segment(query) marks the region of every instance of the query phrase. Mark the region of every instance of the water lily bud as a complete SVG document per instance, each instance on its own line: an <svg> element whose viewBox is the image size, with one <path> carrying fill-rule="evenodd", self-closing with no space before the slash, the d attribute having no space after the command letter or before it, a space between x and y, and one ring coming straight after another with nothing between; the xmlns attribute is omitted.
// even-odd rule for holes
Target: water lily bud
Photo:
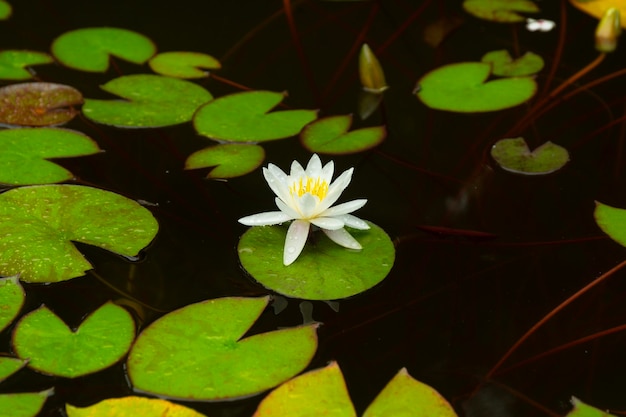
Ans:
<svg viewBox="0 0 626 417"><path fill-rule="evenodd" d="M604 14L597 27L595 35L595 45L597 50L604 53L613 52L617 46L617 40L621 32L620 11L616 8L609 8Z"/></svg>
<svg viewBox="0 0 626 417"><path fill-rule="evenodd" d="M379 94L388 88L382 68L378 60L367 44L363 44L359 58L359 72L362 85L364 90L368 92Z"/></svg>

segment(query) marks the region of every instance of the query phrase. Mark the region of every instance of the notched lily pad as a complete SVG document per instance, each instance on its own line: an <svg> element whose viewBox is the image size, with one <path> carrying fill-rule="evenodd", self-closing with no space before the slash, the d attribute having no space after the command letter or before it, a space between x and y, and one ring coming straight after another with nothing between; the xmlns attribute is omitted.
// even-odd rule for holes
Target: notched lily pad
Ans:
<svg viewBox="0 0 626 417"><path fill-rule="evenodd" d="M300 134L301 141L304 147L313 153L332 154L347 154L360 152L368 150L380 144L386 138L386 130L384 126L369 127L348 131L352 123L352 115L341 115L337 116L326 117L312 122L305 127Z"/></svg>
<svg viewBox="0 0 626 417"><path fill-rule="evenodd" d="M532 150L531 152L524 138L518 138L502 139L495 143L491 149L491 155L501 168L507 171L519 174L528 175L542 175L554 172L562 168L569 160L569 152L564 148L551 142L547 142Z"/></svg>
<svg viewBox="0 0 626 417"><path fill-rule="evenodd" d="M516 106L525 102L535 94L537 87L535 81L530 77L520 77L500 79L488 81L492 65L486 63L472 62L463 62L442 66L428 73L419 80L420 90L416 93L418 98L426 105L434 109L458 112L486 112L500 110Z"/></svg>
<svg viewBox="0 0 626 417"><path fill-rule="evenodd" d="M544 61L540 56L529 51L514 61L507 50L500 50L487 53L482 57L481 62L492 64L492 74L499 76L512 77L533 75L539 72L544 67Z"/></svg>
<svg viewBox="0 0 626 417"><path fill-rule="evenodd" d="M41 410L47 398L53 394L53 389L49 389L44 391L39 392L0 394L0 410L11 410L10 417L35 417Z"/></svg>
<svg viewBox="0 0 626 417"><path fill-rule="evenodd" d="M152 41L144 35L125 29L109 27L98 27L94 28L86 28L74 30L64 33L53 41L51 49L53 54L62 64L74 69L92 72L105 72L109 66L110 57L113 56L137 64L143 64L155 54L156 48Z"/></svg>
<svg viewBox="0 0 626 417"><path fill-rule="evenodd" d="M0 124L20 126L46 126L59 125L67 122L74 118L77 112L72 106L80 105L83 101L82 94L77 90L67 85L41 82L14 84L0 88Z"/></svg>
<svg viewBox="0 0 626 417"><path fill-rule="evenodd" d="M379 227L369 222L370 230L350 230L350 234L363 246L362 250L350 250L335 244L320 231L313 232L298 259L288 267L283 265L283 253L287 226L271 226L251 227L242 236L238 245L238 252L241 264L251 276L267 288L290 297L315 300L331 300L349 297L363 292L371 288L383 280L392 268L395 257L395 250L389 236Z"/></svg>
<svg viewBox="0 0 626 417"><path fill-rule="evenodd" d="M6 328L17 316L23 305L25 297L24 289L19 282L18 276L11 276L13 277L0 278L0 331Z"/></svg>
<svg viewBox="0 0 626 417"><path fill-rule="evenodd" d="M317 115L316 111L310 110L288 110L269 112L282 101L285 94L267 91L248 91L228 95L216 99L200 107L194 117L194 125L197 132L202 135L217 140L236 142L257 142L281 139L297 135L306 124L316 119Z"/></svg>
<svg viewBox="0 0 626 417"><path fill-rule="evenodd" d="M535 13L540 11L538 7L533 1L527 0L464 0L463 5L464 9L469 13L481 19L498 22L508 23L521 22L527 19L517 12L530 13Z"/></svg>
<svg viewBox="0 0 626 417"><path fill-rule="evenodd" d="M0 183L13 185L46 184L65 181L73 178L73 174L61 166L47 160L53 158L62 158L88 155L100 152L98 145L90 138L79 132L66 129L50 128L34 128L30 129L14 129L0 130Z"/></svg>
<svg viewBox="0 0 626 417"><path fill-rule="evenodd" d="M22 50L4 50L0 52L0 78L7 80L27 80L33 78L33 72L27 68L34 65L48 64L54 62L52 56L42 52Z"/></svg>
<svg viewBox="0 0 626 417"><path fill-rule="evenodd" d="M205 417L205 415L199 413L194 410L181 405L164 400L133 396L107 399L96 404L86 407L75 407L66 403L66 412L69 417L139 417Z"/></svg>
<svg viewBox="0 0 626 417"><path fill-rule="evenodd" d="M212 95L205 89L191 82L179 79L149 74L137 74L117 78L100 87L104 90L126 100L110 100L86 99L82 110L84 115L95 122L120 127L159 127L179 124L189 121L198 107L212 99Z"/></svg>
<svg viewBox="0 0 626 417"><path fill-rule="evenodd" d="M261 165L265 157L265 151L261 146L252 144L244 144L233 143L229 144L222 144L205 148L195 152L187 158L185 165L185 169L194 169L214 167L208 174L207 178L211 179L216 178L231 178L244 175L253 171Z"/></svg>
<svg viewBox="0 0 626 417"><path fill-rule="evenodd" d="M17 358L8 357L0 356L0 382L1 382L24 367L28 361Z"/></svg>
<svg viewBox="0 0 626 417"><path fill-rule="evenodd" d="M159 74L178 78L191 79L208 77L209 73L202 69L217 69L221 68L220 62L215 58L207 54L195 52L177 51L160 53L149 60L149 65L153 71Z"/></svg>
<svg viewBox="0 0 626 417"><path fill-rule="evenodd" d="M626 247L626 210L619 208L609 206L599 202L596 202L596 206L594 214L596 222L601 229L615 241L621 245Z"/></svg>

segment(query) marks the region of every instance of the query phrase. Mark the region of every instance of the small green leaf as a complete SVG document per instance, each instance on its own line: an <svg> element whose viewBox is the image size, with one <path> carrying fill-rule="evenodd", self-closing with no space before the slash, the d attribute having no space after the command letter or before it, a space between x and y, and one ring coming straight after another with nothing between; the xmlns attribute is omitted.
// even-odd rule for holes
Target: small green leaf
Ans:
<svg viewBox="0 0 626 417"><path fill-rule="evenodd" d="M586 404L574 397L572 397L571 401L574 407L565 417L613 417L613 415L602 411Z"/></svg>
<svg viewBox="0 0 626 417"><path fill-rule="evenodd" d="M490 74L491 64L476 62L463 62L440 67L428 73L418 81L421 88L417 93L417 97L426 105L434 109L458 112L486 112L500 110L516 106L523 103L532 97L536 91L536 82L530 77L523 77L500 79L487 81Z"/></svg>
<svg viewBox="0 0 626 417"><path fill-rule="evenodd" d="M194 125L197 132L212 139L236 142L259 142L280 139L297 135L306 124L316 119L316 111L310 110L286 110L267 113L282 101L285 95L280 93L265 91L248 91L228 95L216 99L200 107L194 117Z"/></svg>
<svg viewBox="0 0 626 417"><path fill-rule="evenodd" d="M27 393L22 393L0 394L0 410L11 410L10 417L34 417L38 415L48 397L53 394L53 389L49 389L41 392Z"/></svg>
<svg viewBox="0 0 626 417"><path fill-rule="evenodd" d="M62 64L74 69L92 72L104 72L109 68L110 55L137 64L142 64L152 57L156 51L156 47L150 39L143 35L129 30L109 27L98 27L96 28L86 28L69 31L55 39L51 48L53 54Z"/></svg>
<svg viewBox="0 0 626 417"><path fill-rule="evenodd" d="M15 185L42 184L61 182L73 178L73 174L64 168L45 159L73 157L93 154L100 151L98 144L82 133L66 129L44 128L34 128L32 129L9 129L0 131L0 183Z"/></svg>
<svg viewBox="0 0 626 417"><path fill-rule="evenodd" d="M595 220L599 227L616 242L623 246L626 246L626 210L619 208L609 206L599 202L596 202L596 206L594 214Z"/></svg>
<svg viewBox="0 0 626 417"><path fill-rule="evenodd" d="M23 288L20 284L17 276L11 276L13 277L0 278L0 331L4 330L17 316L23 305L25 297L25 294Z"/></svg>
<svg viewBox="0 0 626 417"><path fill-rule="evenodd" d="M252 227L242 236L238 245L238 252L241 264L250 275L267 288L290 297L315 300L331 300L349 297L363 292L379 283L387 276L394 262L395 252L393 244L388 236L380 227L368 222L372 229L367 230L350 230L350 234L362 245L363 249L359 251L344 248L334 243L319 231L313 232L298 259L292 265L283 266L283 253L287 228L282 226L270 226Z"/></svg>
<svg viewBox="0 0 626 417"><path fill-rule="evenodd" d="M22 368L27 364L27 361L16 358L0 356L0 382L7 378Z"/></svg>
<svg viewBox="0 0 626 417"><path fill-rule="evenodd" d="M123 308L108 302L89 315L74 332L54 313L44 306L24 316L17 324L13 334L13 347L18 356L29 361L27 366L43 373L70 378L74 378L104 369L119 361L127 352L135 336L135 325L130 313Z"/></svg>
<svg viewBox="0 0 626 417"><path fill-rule="evenodd" d="M166 315L153 323L140 334L131 350L127 364L129 378L136 389L153 395L194 400L221 400L252 395L273 387L296 375L308 365L317 347L316 325L284 329L242 338L267 305L268 297L258 298L242 298L232 297L205 301L187 306Z"/></svg>
<svg viewBox="0 0 626 417"><path fill-rule="evenodd" d="M481 62L492 64L492 73L498 76L513 77L533 75L539 72L544 66L544 61L540 56L531 52L527 52L520 57L514 60L512 58L507 50L500 50L487 53L482 57Z"/></svg>
<svg viewBox="0 0 626 417"><path fill-rule="evenodd" d="M164 417L205 417L205 415L199 413L194 410L175 403L160 399L155 399L133 396L107 399L91 406L81 408L66 404L66 412L69 417Z"/></svg>
<svg viewBox="0 0 626 417"><path fill-rule="evenodd" d="M352 122L352 115L341 115L322 118L315 121L307 125L300 134L301 140L304 147L313 153L332 154L347 154L360 152L371 149L382 142L386 136L386 130L384 126L368 127L355 130L348 132Z"/></svg>
<svg viewBox="0 0 626 417"><path fill-rule="evenodd" d="M158 224L149 211L134 201L108 191L76 185L41 185L16 188L0 194L0 275L20 275L20 279L27 282L55 282L81 276L92 267L70 241L86 243L126 256L136 256L140 250L149 244L157 233Z"/></svg>
<svg viewBox="0 0 626 417"><path fill-rule="evenodd" d="M12 14L12 8L10 4L8 2L4 0L0 0L0 20L7 20Z"/></svg>
<svg viewBox="0 0 626 417"><path fill-rule="evenodd" d="M63 124L73 119L77 112L72 106L78 105L83 102L82 94L77 90L67 85L41 82L14 84L0 88L0 124L23 126L47 126Z"/></svg>
<svg viewBox="0 0 626 417"><path fill-rule="evenodd" d="M41 52L21 50L4 50L0 52L0 78L8 80L27 80L33 78L33 74L26 68L35 65L46 64L54 62L54 60L50 55Z"/></svg>
<svg viewBox="0 0 626 417"><path fill-rule="evenodd" d="M476 17L486 20L506 23L521 22L525 20L525 17L516 12L535 13L540 11L536 4L532 1L528 0L465 0L463 6L466 11Z"/></svg>
<svg viewBox="0 0 626 417"><path fill-rule="evenodd" d="M173 78L149 74L137 74L117 78L101 86L103 90L123 98L128 101L112 100L86 99L82 110L86 117L96 122L119 127L159 127L180 124L189 121L198 107L212 99L212 95L203 88L191 82Z"/></svg>
<svg viewBox="0 0 626 417"><path fill-rule="evenodd" d="M356 417L356 413L350 399L342 373L336 362L332 362L327 367L311 371L292 379L275 389L261 401L253 417L280 417L284 416L295 417L315 416L334 417ZM399 416L393 413L386 416Z"/></svg>
<svg viewBox="0 0 626 417"><path fill-rule="evenodd" d="M160 53L149 60L149 65L153 71L159 74L173 77L189 79L200 78L208 77L209 73L201 69L217 69L221 68L220 62L212 56L203 53L193 52L175 51L177 52L166 52Z"/></svg>
<svg viewBox="0 0 626 417"><path fill-rule="evenodd" d="M385 417L389 416L402 417L420 416L439 417L458 417L451 405L435 390L431 387L421 382L416 380L409 375L404 367L391 380L368 407L362 417Z"/></svg>
<svg viewBox="0 0 626 417"><path fill-rule="evenodd" d="M185 165L185 169L197 169L201 168L216 167L207 174L207 178L231 178L241 176L253 171L260 166L265 157L265 151L260 145L231 143L229 144L222 144L205 148L195 152L187 158Z"/></svg>
<svg viewBox="0 0 626 417"><path fill-rule="evenodd" d="M492 146L491 151L491 155L501 168L507 171L519 174L528 175L542 175L554 172L562 168L569 160L569 152L564 148L551 142L547 142L536 148L531 152L524 138L520 138L501 139Z"/></svg>

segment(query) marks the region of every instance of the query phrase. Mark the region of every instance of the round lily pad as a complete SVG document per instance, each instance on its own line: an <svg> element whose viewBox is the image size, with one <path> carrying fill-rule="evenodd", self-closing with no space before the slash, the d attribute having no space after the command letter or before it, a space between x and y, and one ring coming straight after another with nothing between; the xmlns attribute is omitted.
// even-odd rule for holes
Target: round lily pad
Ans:
<svg viewBox="0 0 626 417"><path fill-rule="evenodd" d="M349 297L363 292L373 287L385 278L393 266L395 255L395 249L389 237L380 227L368 222L371 228L367 230L350 230L350 234L362 245L363 250L353 250L342 247L333 242L321 231L313 232L298 259L288 267L283 264L283 253L287 228L283 226L268 226L252 227L242 236L238 245L238 252L241 264L251 276L267 288L289 297L314 300L331 300Z"/></svg>
<svg viewBox="0 0 626 417"><path fill-rule="evenodd" d="M538 7L532 0L465 0L462 5L466 11L476 17L486 20L505 23L523 22L527 19L517 12L533 13L540 12Z"/></svg>
<svg viewBox="0 0 626 417"><path fill-rule="evenodd" d="M12 12L12 8L10 4L6 1L4 0L0 0L0 20L5 20L9 18L11 16Z"/></svg>
<svg viewBox="0 0 626 417"><path fill-rule="evenodd" d="M481 61L492 65L492 71L493 75L510 77L519 76L526 76L538 73L544 67L544 61L540 56L531 52L527 52L520 57L514 60L507 50L500 50L487 53L482 57Z"/></svg>
<svg viewBox="0 0 626 417"><path fill-rule="evenodd" d="M32 78L33 74L26 68L33 65L47 64L55 61L50 55L41 52L21 50L5 50L0 52L0 78L8 80L27 80Z"/></svg>
<svg viewBox="0 0 626 417"><path fill-rule="evenodd" d="M386 138L386 130L384 126L369 127L348 131L352 123L352 115L340 115L327 117L313 121L306 126L300 134L301 141L304 147L313 153L332 154L347 154L360 152L371 149L381 143Z"/></svg>
<svg viewBox="0 0 626 417"><path fill-rule="evenodd" d="M185 169L197 169L201 168L214 167L207 176L207 178L231 178L241 176L253 171L260 166L265 157L265 151L261 146L252 144L229 143L208 147L195 152L187 158L185 165Z"/></svg>
<svg viewBox="0 0 626 417"><path fill-rule="evenodd" d="M562 168L569 160L569 152L564 148L551 142L547 142L536 148L531 152L524 138L518 138L502 139L495 143L491 149L491 155L501 168L507 171L519 174L528 175L542 175L554 172Z"/></svg>
<svg viewBox="0 0 626 417"><path fill-rule="evenodd" d="M106 399L96 404L86 407L76 407L66 404L66 412L69 417L155 417L205 417L205 415L187 407L166 400L132 396L127 397Z"/></svg>
<svg viewBox="0 0 626 417"><path fill-rule="evenodd" d="M220 62L215 58L207 54L195 52L175 51L160 53L150 59L149 64L152 70L159 74L173 77L189 79L200 78L204 78L210 74L202 69L217 69L221 68Z"/></svg>
<svg viewBox="0 0 626 417"><path fill-rule="evenodd" d="M0 410L10 410L10 417L34 417L38 415L42 408L47 398L53 394L53 389L49 389L41 392L16 393L0 394Z"/></svg>
<svg viewBox="0 0 626 417"><path fill-rule="evenodd" d="M0 331L7 327L17 316L24 303L25 295L23 288L19 283L18 276L11 276L13 277L0 278Z"/></svg>

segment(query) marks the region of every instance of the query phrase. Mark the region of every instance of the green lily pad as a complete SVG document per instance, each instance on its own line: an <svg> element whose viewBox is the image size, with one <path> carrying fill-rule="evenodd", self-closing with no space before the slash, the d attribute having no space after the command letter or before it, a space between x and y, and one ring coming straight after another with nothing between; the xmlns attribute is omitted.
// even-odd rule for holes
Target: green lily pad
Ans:
<svg viewBox="0 0 626 417"><path fill-rule="evenodd" d="M208 72L201 69L218 69L222 67L219 61L213 57L207 54L195 52L176 51L174 52L166 52L160 53L150 59L149 64L152 70L159 74L172 77L189 79L204 78L208 76Z"/></svg>
<svg viewBox="0 0 626 417"><path fill-rule="evenodd" d="M130 313L123 308L112 303L108 302L89 315L74 332L62 320L46 307L43 306L21 318L14 331L12 341L14 350L18 356L29 361L28 367L43 373L70 378L74 378L104 369L119 361L127 352L135 336L135 325Z"/></svg>
<svg viewBox="0 0 626 417"><path fill-rule="evenodd" d="M13 277L0 278L0 331L4 330L17 316L23 305L25 297L24 288L20 285L18 276L11 276Z"/></svg>
<svg viewBox="0 0 626 417"><path fill-rule="evenodd" d="M286 416L295 417L314 416L337 417L357 417L348 393L343 375L336 361L323 368L314 370L294 378L278 387L262 400L253 417L271 417ZM399 416L396 414L389 414L386 416Z"/></svg>
<svg viewBox="0 0 626 417"><path fill-rule="evenodd" d="M45 128L34 128L32 129L9 129L0 131L0 183L15 185L46 184L60 182L74 178L72 173L61 166L47 160L51 158L62 158L88 155L100 152L98 144L80 132L65 129Z"/></svg>
<svg viewBox="0 0 626 417"><path fill-rule="evenodd" d="M214 167L207 176L207 178L231 178L241 176L253 171L261 165L265 157L265 150L260 146L252 144L245 144L231 143L229 144L222 144L205 148L194 153L187 158L185 165L185 169L197 169L201 168Z"/></svg>
<svg viewBox="0 0 626 417"><path fill-rule="evenodd" d="M4 50L0 52L0 78L7 80L27 80L33 78L33 74L26 68L34 65L46 64L54 62L54 60L50 55L41 52L21 50Z"/></svg>
<svg viewBox="0 0 626 417"><path fill-rule="evenodd" d="M491 155L501 168L507 171L519 174L528 175L542 175L554 172L562 168L569 160L569 152L564 148L551 142L547 142L536 148L531 152L524 138L520 138L501 139L494 144L491 149Z"/></svg>
<svg viewBox="0 0 626 417"><path fill-rule="evenodd" d="M259 142L285 138L297 135L306 124L317 118L316 110L289 110L268 112L281 102L285 96L285 94L267 91L246 91L217 98L201 107L194 116L194 125L197 132L212 139L235 142Z"/></svg>
<svg viewBox="0 0 626 417"><path fill-rule="evenodd" d="M513 77L533 75L539 72L544 66L544 61L540 56L531 52L527 52L520 57L514 60L513 59L507 50L500 50L487 53L482 57L481 62L492 64L492 73L498 76Z"/></svg>
<svg viewBox="0 0 626 417"><path fill-rule="evenodd" d="M438 417L458 417L451 405L433 388L421 382L416 380L410 376L404 367L394 377L384 388L366 410L362 417L412 416L418 415Z"/></svg>
<svg viewBox="0 0 626 417"><path fill-rule="evenodd" d="M353 250L344 248L334 243L320 231L313 232L296 262L288 266L283 266L283 253L287 226L270 226L252 227L242 236L238 245L238 252L241 264L251 276L267 288L289 297L314 300L331 300L349 297L363 292L379 283L387 276L394 262L395 250L390 238L380 227L368 222L371 228L367 230L350 230L350 234L362 245L363 250Z"/></svg>
<svg viewBox="0 0 626 417"><path fill-rule="evenodd" d="M420 90L416 93L418 98L426 105L434 109L458 112L486 112L500 110L516 106L525 102L535 94L537 87L535 81L530 77L521 77L501 79L487 81L491 70L491 65L486 63L472 62L464 62L442 66L428 73L419 80Z"/></svg>
<svg viewBox="0 0 626 417"><path fill-rule="evenodd" d="M614 417L613 415L602 411L601 410L588 405L576 398L572 397L571 401L574 407L565 417Z"/></svg>
<svg viewBox="0 0 626 417"><path fill-rule="evenodd" d="M623 246L626 246L626 209L623 209L609 206L597 201L594 213L595 220L601 230L618 243Z"/></svg>
<svg viewBox="0 0 626 417"><path fill-rule="evenodd" d="M20 275L20 279L29 282L55 282L81 276L92 267L70 241L86 243L126 256L136 256L140 250L149 244L157 233L158 224L149 211L134 201L114 193L89 187L74 185L41 185L16 188L0 194L0 275Z"/></svg>
<svg viewBox="0 0 626 417"><path fill-rule="evenodd" d="M12 14L12 8L10 4L6 1L4 0L0 0L0 20L5 20L9 18Z"/></svg>
<svg viewBox="0 0 626 417"><path fill-rule="evenodd" d="M498 22L509 23L526 21L526 17L516 12L535 13L540 11L538 7L533 1L527 0L464 0L463 5L464 9L469 13L481 19Z"/></svg>
<svg viewBox="0 0 626 417"><path fill-rule="evenodd" d="M352 115L341 115L322 118L307 125L300 133L301 141L304 147L313 153L332 154L347 154L360 152L371 149L381 143L386 138L386 130L384 126L368 127L355 130L348 132L352 122Z"/></svg>
<svg viewBox="0 0 626 417"><path fill-rule="evenodd" d="M74 69L91 72L103 72L107 71L112 56L137 64L143 64L155 54L156 48L154 44L150 39L143 35L129 30L110 27L99 27L95 28L84 28L70 31L63 34L54 40L51 47L53 55L64 65Z"/></svg>
<svg viewBox="0 0 626 417"><path fill-rule="evenodd" d="M8 357L0 357L0 382L7 378L22 368L27 364L27 361L16 358Z"/></svg>
<svg viewBox="0 0 626 417"><path fill-rule="evenodd" d="M34 417L39 414L47 398L54 393L52 388L44 391L31 393L22 393L0 394L0 410L11 410L10 417Z"/></svg>
<svg viewBox="0 0 626 417"><path fill-rule="evenodd" d="M167 397L194 400L223 400L256 394L275 386L294 376L305 368L313 357L317 347L316 324L273 331L242 338L265 308L269 298L242 298L232 297L204 301L184 307L168 314L153 323L140 334L131 350L127 363L128 375L135 389L155 395Z"/></svg>
<svg viewBox="0 0 626 417"><path fill-rule="evenodd" d="M126 99L125 101L113 100L86 99L82 111L87 118L99 123L121 127L159 127L180 124L189 121L198 107L212 99L212 95L205 89L193 83L183 80L151 74L139 74L119 77L105 84L101 88L110 93Z"/></svg>
<svg viewBox="0 0 626 417"><path fill-rule="evenodd" d="M41 82L14 84L0 88L0 124L23 126L47 126L63 124L73 119L78 112L71 106L80 105L83 101L82 94L77 90L67 85Z"/></svg>
<svg viewBox="0 0 626 417"><path fill-rule="evenodd" d="M199 413L194 410L181 405L160 399L155 399L133 396L107 399L88 407L81 408L66 404L66 412L69 417L135 417L139 416L144 417L205 417L205 415Z"/></svg>

